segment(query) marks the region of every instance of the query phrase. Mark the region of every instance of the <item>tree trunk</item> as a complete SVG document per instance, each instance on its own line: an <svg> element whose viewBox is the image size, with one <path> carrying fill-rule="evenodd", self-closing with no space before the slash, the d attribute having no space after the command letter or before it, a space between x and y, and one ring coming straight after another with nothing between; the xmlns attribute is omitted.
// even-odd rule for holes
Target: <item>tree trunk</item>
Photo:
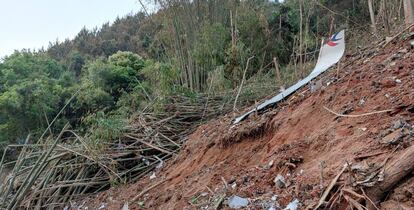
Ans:
<svg viewBox="0 0 414 210"><path fill-rule="evenodd" d="M304 62L303 59L303 2L304 1L300 0L299 5L300 3L300 23L299 40L299 59L300 71L300 75L301 79L302 79L304 75L303 62Z"/></svg>
<svg viewBox="0 0 414 210"><path fill-rule="evenodd" d="M374 11L373 7L373 3L372 0L368 0L368 4L371 21L372 27L374 33L377 33L376 24Z"/></svg>
<svg viewBox="0 0 414 210"><path fill-rule="evenodd" d="M393 189L402 179L411 173L414 169L414 146L410 146L402 155L398 156L385 167L384 174L384 181L380 183L375 187L371 188L367 191L368 195L374 203L378 204L382 198L386 195L386 193ZM376 208L369 204L368 206L370 210L374 210Z"/></svg>
<svg viewBox="0 0 414 210"><path fill-rule="evenodd" d="M383 13L384 27L386 35L388 35L390 33L389 18L389 13L387 3L388 0L382 0L382 7Z"/></svg>
<svg viewBox="0 0 414 210"><path fill-rule="evenodd" d="M277 80L277 85L282 86L284 85L282 80L280 72L279 63L277 62L277 58L275 57L274 56L273 61L275 67L275 71Z"/></svg>
<svg viewBox="0 0 414 210"><path fill-rule="evenodd" d="M404 6L405 22L407 26L409 26L413 24L414 22L414 16L413 11L412 4L411 0L404 0Z"/></svg>

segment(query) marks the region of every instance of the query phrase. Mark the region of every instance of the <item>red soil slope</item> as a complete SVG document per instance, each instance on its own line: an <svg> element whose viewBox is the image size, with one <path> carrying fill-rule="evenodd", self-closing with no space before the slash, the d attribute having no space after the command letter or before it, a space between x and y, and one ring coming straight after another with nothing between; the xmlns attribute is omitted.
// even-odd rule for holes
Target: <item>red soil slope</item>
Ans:
<svg viewBox="0 0 414 210"><path fill-rule="evenodd" d="M133 185L119 187L102 193L87 200L87 205L93 209L104 206L108 209L119 209L129 200L129 209L214 209L217 203L221 203L220 209L227 209L226 198L233 194L250 199L249 209L266 209L272 206L283 208L296 197L300 203L299 209L315 206L319 200L323 191L332 179L339 173L346 162L356 165L382 163L386 157L395 157L413 143L414 109L414 51L406 40L400 40L398 44L390 44L386 48L365 50L365 54L348 55L339 71L333 70L323 78L324 83L332 83L314 92L309 91L309 87L304 87L278 107L262 115L252 116L233 128L230 123L234 116L225 116L200 127L190 138L178 156L168 162L166 167L155 173L157 177L151 180L147 177ZM381 209L394 209L398 205L407 209L414 209L414 174L390 192L381 205ZM365 116L347 117L339 117L327 111L324 107L339 113L350 115L356 115L390 109L394 111ZM278 174L284 175L286 188L278 188L273 181ZM408 134L396 139L391 138L403 124L409 130ZM360 157L371 153L373 157ZM135 201L131 202L136 195L140 195ZM340 181L346 181L343 176Z"/></svg>

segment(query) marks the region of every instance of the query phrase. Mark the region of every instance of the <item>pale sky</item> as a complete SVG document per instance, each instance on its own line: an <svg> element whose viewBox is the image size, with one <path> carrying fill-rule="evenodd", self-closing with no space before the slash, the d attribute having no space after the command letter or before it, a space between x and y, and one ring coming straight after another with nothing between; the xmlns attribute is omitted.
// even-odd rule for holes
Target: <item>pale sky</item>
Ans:
<svg viewBox="0 0 414 210"><path fill-rule="evenodd" d="M0 58L13 53L15 49L40 49L43 45L46 49L50 41L53 42L58 38L61 42L66 38L73 38L85 25L89 30L96 26L100 27L105 22L113 22L117 16L124 16L132 12L135 13L141 10L141 5L135 0L0 0Z"/></svg>

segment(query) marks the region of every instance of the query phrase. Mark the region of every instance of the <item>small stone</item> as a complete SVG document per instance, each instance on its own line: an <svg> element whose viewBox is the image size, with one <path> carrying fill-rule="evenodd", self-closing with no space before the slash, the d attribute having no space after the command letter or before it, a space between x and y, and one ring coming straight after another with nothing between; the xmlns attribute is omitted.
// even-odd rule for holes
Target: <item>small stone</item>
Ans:
<svg viewBox="0 0 414 210"><path fill-rule="evenodd" d="M248 199L240 197L236 195L231 196L228 200L228 205L230 208L237 209L243 208L247 206L248 206L249 202Z"/></svg>
<svg viewBox="0 0 414 210"><path fill-rule="evenodd" d="M282 188L286 187L286 185L284 177L281 175L279 174L275 177L274 182L275 183L277 187Z"/></svg>
<svg viewBox="0 0 414 210"><path fill-rule="evenodd" d="M388 88L395 87L396 85L396 81L390 79L386 79L382 81L379 83L383 86L381 87Z"/></svg>
<svg viewBox="0 0 414 210"><path fill-rule="evenodd" d="M278 197L277 195L273 195L271 199L272 201L276 201Z"/></svg>
<svg viewBox="0 0 414 210"><path fill-rule="evenodd" d="M402 82L400 79L396 79L395 82L399 84L403 83Z"/></svg>
<svg viewBox="0 0 414 210"><path fill-rule="evenodd" d="M388 43L394 39L391 37L387 37L389 36L385 37L386 44L387 43Z"/></svg>
<svg viewBox="0 0 414 210"><path fill-rule="evenodd" d="M150 180L157 178L156 177L155 173L154 173L150 176Z"/></svg>

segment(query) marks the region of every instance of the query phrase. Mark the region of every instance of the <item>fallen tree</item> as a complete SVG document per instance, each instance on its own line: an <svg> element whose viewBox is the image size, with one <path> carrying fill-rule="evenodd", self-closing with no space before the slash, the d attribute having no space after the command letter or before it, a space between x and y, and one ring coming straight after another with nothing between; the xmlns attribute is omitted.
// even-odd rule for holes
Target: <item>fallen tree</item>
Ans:
<svg viewBox="0 0 414 210"><path fill-rule="evenodd" d="M384 180L368 190L367 193L371 200L372 200L376 206L386 194L388 192L397 186L399 182L403 179L413 171L414 171L414 145L405 150L402 154L394 158L389 164L385 166L384 173ZM372 203L368 203L368 209L372 210L376 209Z"/></svg>

